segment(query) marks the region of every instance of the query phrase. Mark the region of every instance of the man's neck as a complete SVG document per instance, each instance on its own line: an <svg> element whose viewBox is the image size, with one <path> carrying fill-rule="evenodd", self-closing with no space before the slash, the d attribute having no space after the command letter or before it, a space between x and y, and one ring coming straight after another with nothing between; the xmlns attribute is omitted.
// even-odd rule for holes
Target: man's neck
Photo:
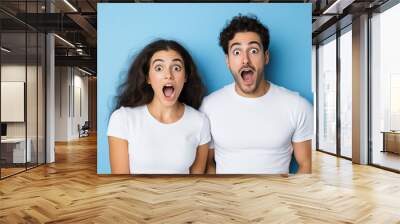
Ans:
<svg viewBox="0 0 400 224"><path fill-rule="evenodd" d="M235 82L235 92L239 95L243 97L252 98L257 98L265 95L269 91L270 87L271 84L266 80L262 80L259 85L255 91L251 93L245 93L242 91L240 89L237 85Z"/></svg>

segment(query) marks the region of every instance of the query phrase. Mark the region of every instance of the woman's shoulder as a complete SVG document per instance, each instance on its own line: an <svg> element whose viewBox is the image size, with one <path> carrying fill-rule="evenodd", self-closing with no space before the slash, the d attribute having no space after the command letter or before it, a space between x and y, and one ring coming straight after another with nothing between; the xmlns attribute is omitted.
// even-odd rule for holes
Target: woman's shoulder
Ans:
<svg viewBox="0 0 400 224"><path fill-rule="evenodd" d="M210 129L210 123L207 117L207 115L202 112L197 110L192 107L184 105L186 106L186 110L188 115L187 117L190 119L186 119L187 125L190 125L190 127L196 130L200 135L200 136L209 135Z"/></svg>
<svg viewBox="0 0 400 224"><path fill-rule="evenodd" d="M203 121L206 117L206 115L202 112L190 106L185 104L185 112L188 116L189 117L192 119L197 119L195 120Z"/></svg>
<svg viewBox="0 0 400 224"><path fill-rule="evenodd" d="M123 106L119 108L112 112L111 116L123 117L135 115L142 113L143 113L145 104L144 106L130 107L125 107Z"/></svg>

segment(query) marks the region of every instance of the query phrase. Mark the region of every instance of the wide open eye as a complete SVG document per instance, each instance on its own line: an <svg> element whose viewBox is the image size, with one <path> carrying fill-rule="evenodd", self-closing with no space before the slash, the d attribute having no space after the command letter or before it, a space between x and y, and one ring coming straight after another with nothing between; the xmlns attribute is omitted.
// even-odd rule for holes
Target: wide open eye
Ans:
<svg viewBox="0 0 400 224"><path fill-rule="evenodd" d="M240 50L238 49L234 49L232 53L235 57L236 56L240 55Z"/></svg>
<svg viewBox="0 0 400 224"><path fill-rule="evenodd" d="M162 71L163 69L164 68L160 65L156 65L154 68L155 71L158 72Z"/></svg>
<svg viewBox="0 0 400 224"><path fill-rule="evenodd" d="M256 48L252 48L251 50L250 48L250 53L252 54L256 54L260 51Z"/></svg>
<svg viewBox="0 0 400 224"><path fill-rule="evenodd" d="M182 70L182 67L179 65L174 65L172 69L174 69L172 70L178 72Z"/></svg>

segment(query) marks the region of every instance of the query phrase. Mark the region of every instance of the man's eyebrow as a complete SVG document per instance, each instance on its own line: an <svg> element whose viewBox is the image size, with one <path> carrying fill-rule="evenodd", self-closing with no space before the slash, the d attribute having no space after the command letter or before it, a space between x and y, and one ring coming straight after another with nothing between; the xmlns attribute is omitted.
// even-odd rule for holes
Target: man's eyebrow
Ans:
<svg viewBox="0 0 400 224"><path fill-rule="evenodd" d="M152 62L152 66L155 62L161 61L159 62L164 62L164 60L160 59L156 59Z"/></svg>
<svg viewBox="0 0 400 224"><path fill-rule="evenodd" d="M260 48L261 46L261 44L257 41L251 41L247 44L251 45L249 44L257 44Z"/></svg>
<svg viewBox="0 0 400 224"><path fill-rule="evenodd" d="M233 42L229 48L230 50L233 46L238 45L242 45L238 42L234 42L234 44Z"/></svg>
<svg viewBox="0 0 400 224"><path fill-rule="evenodd" d="M261 44L257 41L250 41L248 44L248 45L255 44L259 46L261 49ZM231 50L233 46L238 45L240 46L242 44L238 42L235 42L231 44L230 48Z"/></svg>

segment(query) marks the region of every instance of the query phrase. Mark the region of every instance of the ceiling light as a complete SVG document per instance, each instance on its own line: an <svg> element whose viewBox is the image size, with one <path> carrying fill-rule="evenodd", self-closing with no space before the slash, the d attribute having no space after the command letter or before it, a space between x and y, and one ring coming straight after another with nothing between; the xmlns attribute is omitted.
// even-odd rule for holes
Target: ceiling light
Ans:
<svg viewBox="0 0 400 224"><path fill-rule="evenodd" d="M92 74L87 71L82 69L78 67L78 71L79 70L84 73L90 76L92 76Z"/></svg>
<svg viewBox="0 0 400 224"><path fill-rule="evenodd" d="M78 10L69 2L67 1L69 0L64 0L64 1L73 11L78 12Z"/></svg>
<svg viewBox="0 0 400 224"><path fill-rule="evenodd" d="M1 51L3 51L7 53L10 53L12 51L4 47L1 47Z"/></svg>
<svg viewBox="0 0 400 224"><path fill-rule="evenodd" d="M326 15L327 14L342 14L344 9L346 8L354 2L356 0L337 0L325 10L324 11L322 14Z"/></svg>
<svg viewBox="0 0 400 224"><path fill-rule="evenodd" d="M60 36L56 34L54 34L55 36L56 37L68 45L74 48L75 48L75 45L74 45L65 39Z"/></svg>

